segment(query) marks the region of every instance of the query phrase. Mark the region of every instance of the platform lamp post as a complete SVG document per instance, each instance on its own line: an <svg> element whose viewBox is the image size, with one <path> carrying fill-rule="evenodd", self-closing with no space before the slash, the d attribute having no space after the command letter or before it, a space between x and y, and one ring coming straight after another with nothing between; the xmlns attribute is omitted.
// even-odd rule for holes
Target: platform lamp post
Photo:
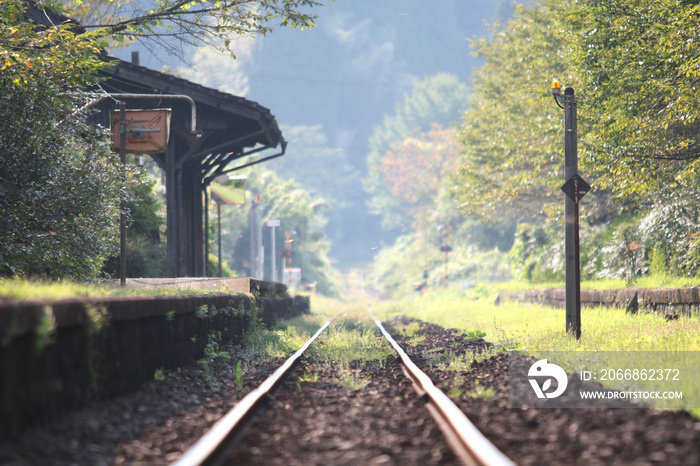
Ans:
<svg viewBox="0 0 700 466"><path fill-rule="evenodd" d="M565 171L564 175L565 183L561 189L566 194L565 201L565 258L566 270L565 274L566 286L566 333L572 333L576 339L580 339L581 333L580 292L580 262L579 239L579 201L591 188L578 174L577 167L577 109L574 89L570 87L566 88L562 97L561 92L561 83L555 79L551 86L552 93L558 106L564 110L565 118Z"/></svg>

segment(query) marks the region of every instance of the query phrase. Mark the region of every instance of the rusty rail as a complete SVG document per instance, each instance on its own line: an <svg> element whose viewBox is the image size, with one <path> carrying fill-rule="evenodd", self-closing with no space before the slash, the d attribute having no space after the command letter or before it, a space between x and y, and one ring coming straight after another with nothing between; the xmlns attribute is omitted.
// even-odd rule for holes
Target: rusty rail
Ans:
<svg viewBox="0 0 700 466"><path fill-rule="evenodd" d="M323 325L305 344L257 388L249 393L231 410L225 415L197 442L184 453L178 460L174 462L172 466L195 466L220 464L224 459L247 424L291 372L302 355L316 339L335 319L335 317Z"/></svg>
<svg viewBox="0 0 700 466"><path fill-rule="evenodd" d="M375 324L399 355L403 363L405 372L413 384L418 393L425 396L428 401L426 405L431 414L440 427L453 450L463 464L471 466L515 466L514 462L507 457L492 444L468 419L460 409L439 389L432 382L429 377L416 366L378 320L373 318Z"/></svg>

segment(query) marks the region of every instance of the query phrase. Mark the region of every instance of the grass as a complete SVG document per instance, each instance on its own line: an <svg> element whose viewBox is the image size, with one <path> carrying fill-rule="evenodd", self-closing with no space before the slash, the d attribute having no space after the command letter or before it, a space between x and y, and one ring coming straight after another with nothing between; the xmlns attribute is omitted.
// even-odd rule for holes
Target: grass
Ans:
<svg viewBox="0 0 700 466"><path fill-rule="evenodd" d="M433 291L421 296L415 296L396 302L379 304L375 312L384 320L399 314L403 314L469 333L484 334L486 339L509 349L528 352L543 351L700 351L700 317L683 318L669 322L663 316L642 312L633 316L625 313L624 309L606 308L582 308L582 338L578 341L565 334L565 310L557 308L508 302L499 306L494 304L497 294L493 292L480 296L470 295L464 296L453 291Z"/></svg>
<svg viewBox="0 0 700 466"><path fill-rule="evenodd" d="M630 288L649 288L653 289L672 288L678 288L700 286L700 282L697 278L685 277L679 277L663 274L654 274L656 275L638 277L632 282L622 279L614 279L586 280L581 282L581 289L596 290L605 290ZM521 281L511 281L492 285L488 288L501 291L516 291L540 289L565 289L565 282L563 281L536 283Z"/></svg>
<svg viewBox="0 0 700 466"><path fill-rule="evenodd" d="M375 310L382 320L389 319L399 313L447 327L459 329L467 333L472 332L486 333L486 339L506 349L540 357L549 357L556 363L555 357L562 357L561 362L570 371L580 362L567 360L562 354L553 356L552 352L576 353L586 355L596 352L624 352L623 358L634 367L645 367L649 362L649 352L663 352L659 357L675 352L689 352L700 351L700 316L682 317L674 321L668 321L662 316L648 312L641 312L636 315L627 314L624 309L608 308L582 308L582 336L578 341L565 333L565 309L533 305L526 305L509 302L499 306L495 305L496 288L486 289L470 289L466 295L461 295L454 290L433 291L394 302L380 303ZM685 399L700 406L700 385L697 380L696 369L691 366L685 371L684 387L667 387L674 390L681 388ZM591 369L600 369L606 363L599 361L588 361ZM617 381L606 384L612 388L623 388ZM666 364L676 364L677 357L673 356ZM700 415L700 409L691 409L696 416Z"/></svg>
<svg viewBox="0 0 700 466"><path fill-rule="evenodd" d="M309 356L317 362L330 368L334 368L336 372L335 382L342 386L351 390L358 390L368 386L371 377L363 375L362 369L374 365L383 366L385 359L394 351L381 335L364 309L347 309L321 336L318 343L310 348Z"/></svg>
<svg viewBox="0 0 700 466"><path fill-rule="evenodd" d="M335 369L336 375L333 382L352 390L362 389L370 382L370 378L362 375L362 371L356 367L368 364L382 364L384 359L393 351L381 336L367 314L363 305L357 302L345 302L314 295L312 302L312 313L280 323L272 332L261 328L247 337L247 349L258 355L272 357L286 357L301 346L325 322L337 315L337 319L319 338L306 355L320 365ZM319 373L308 369L298 378L299 382L315 382L319 380Z"/></svg>
<svg viewBox="0 0 700 466"><path fill-rule="evenodd" d="M69 280L51 281L30 280L19 278L0 278L0 296L20 300L36 298L49 300L83 296L102 296L112 294L112 290L109 288L92 284L85 284L75 283Z"/></svg>
<svg viewBox="0 0 700 466"><path fill-rule="evenodd" d="M312 299L312 314L302 316L282 324L287 329L291 326L303 326L305 338L309 337L326 321L338 316L331 326L321 335L316 343L309 348L308 357L314 360L315 365L324 366L335 370L334 382L348 389L355 390L364 388L370 381L370 377L363 375L361 368L374 365L382 365L388 355L393 354L393 350L380 334L366 310L369 302L359 299L344 301L327 298L315 294ZM317 372L307 370L298 380L312 382L319 380L319 376Z"/></svg>
<svg viewBox="0 0 700 466"><path fill-rule="evenodd" d="M288 357L300 348L319 326L316 326L312 333L308 329L314 325L306 322L297 322L301 318L297 318L295 323L287 322L278 325L272 330L267 330L263 326L259 326L247 334L244 341L246 352L256 357L279 358L284 358Z"/></svg>
<svg viewBox="0 0 700 466"><path fill-rule="evenodd" d="M467 396L471 398L484 399L492 398L495 394L494 389L491 387L485 388L479 383L478 379L475 383L474 389L471 391L466 393L466 397Z"/></svg>
<svg viewBox="0 0 700 466"><path fill-rule="evenodd" d="M386 340L380 335L376 327L369 319L369 315L365 314L347 314L341 317L328 328L321 337L319 344L311 348L310 353L317 361L349 363L353 361L361 361L366 362L383 360L393 351Z"/></svg>
<svg viewBox="0 0 700 466"><path fill-rule="evenodd" d="M127 286L123 288L110 282L94 283L76 283L69 280L45 280L18 278L0 278L0 296L17 300L35 299L46 301L76 297L152 295L199 294L211 294L223 292L220 290L152 288L148 289Z"/></svg>

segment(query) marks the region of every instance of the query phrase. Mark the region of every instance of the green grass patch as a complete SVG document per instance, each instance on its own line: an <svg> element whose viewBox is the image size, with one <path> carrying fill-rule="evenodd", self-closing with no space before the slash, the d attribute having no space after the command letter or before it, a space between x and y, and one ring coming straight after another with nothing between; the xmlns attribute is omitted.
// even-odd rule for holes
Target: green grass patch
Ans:
<svg viewBox="0 0 700 466"><path fill-rule="evenodd" d="M311 348L310 353L314 359L326 362L334 362L349 363L355 361L366 363L372 361L382 361L394 351L389 344L381 335L367 314L353 314L344 315L334 322L322 335L319 342Z"/></svg>
<svg viewBox="0 0 700 466"><path fill-rule="evenodd" d="M485 339L509 349L528 352L547 351L700 351L700 317L682 317L675 321L667 321L663 316L647 312L641 312L636 315L627 314L624 309L610 308L582 308L582 338L577 341L565 333L565 309L508 302L499 306L494 304L497 293L490 293L483 297L464 296L453 291L433 291L398 302L383 303L375 307L375 311L383 320L401 314L463 331L485 335Z"/></svg>
<svg viewBox="0 0 700 466"><path fill-rule="evenodd" d="M272 358L277 357L284 358L288 357L300 348L313 335L304 328L300 329L291 323L284 323L271 330L267 330L263 326L259 326L248 333L244 339L244 345L247 352L257 357L267 357Z"/></svg>
<svg viewBox="0 0 700 466"><path fill-rule="evenodd" d="M499 306L495 305L496 292L472 289L465 296L453 290L443 291L434 291L397 302L386 302L375 306L375 312L383 321L402 314L446 327L459 329L466 333L476 331L485 333L485 338L503 348L537 356L546 352L617 351L633 352L652 351L659 352L700 351L700 316L681 317L677 320L667 321L663 316L648 312L641 312L635 315L627 314L624 309L598 307L594 308L583 307L581 313L582 336L578 341L565 333L565 309L508 302ZM687 387L677 387L690 395L699 397L697 380L689 380ZM699 416L700 410L694 409L693 413ZM619 388L610 383L610 388ZM700 405L700 399L693 401Z"/></svg>
<svg viewBox="0 0 700 466"><path fill-rule="evenodd" d="M492 398L495 394L494 389L491 387L485 388L479 383L478 379L475 383L474 389L470 391L465 394L467 397L479 399L485 399Z"/></svg>
<svg viewBox="0 0 700 466"><path fill-rule="evenodd" d="M53 300L73 297L88 296L101 296L113 294L113 288L92 284L85 284L75 283L69 280L51 281L32 280L21 278L0 278L0 296L18 300L35 299Z"/></svg>
<svg viewBox="0 0 700 466"><path fill-rule="evenodd" d="M81 283L76 283L69 280L44 280L20 278L0 278L0 297L10 298L18 300L35 299L46 301L87 296L93 297L98 296L134 296L196 294L214 294L229 291L224 289L213 290L197 289L144 288L138 288L129 286L121 287L113 282Z"/></svg>
<svg viewBox="0 0 700 466"><path fill-rule="evenodd" d="M333 381L348 389L357 390L364 388L370 383L370 377L363 375L361 367L382 366L386 358L395 352L381 335L366 310L369 305L369 301L362 299L354 299L350 301L344 301L326 298L315 295L311 300L312 306L312 315L329 319L335 315L339 316L320 337L318 341L309 349L309 357L321 364L336 370L336 376ZM303 379L308 379L309 375L305 374Z"/></svg>
<svg viewBox="0 0 700 466"><path fill-rule="evenodd" d="M361 370L357 369L353 369L341 364L337 377L334 381L340 385L350 390L360 390L364 388L371 382L371 376L363 376Z"/></svg>
<svg viewBox="0 0 700 466"><path fill-rule="evenodd" d="M594 290L605 290L631 288L648 288L652 289L677 288L700 286L700 279L691 277L679 277L660 273L654 275L638 277L632 282L624 279L613 279L587 280L581 282L581 289ZM513 281L481 286L491 291L517 291L541 289L565 289L565 281L561 281L545 282L537 283L522 281Z"/></svg>

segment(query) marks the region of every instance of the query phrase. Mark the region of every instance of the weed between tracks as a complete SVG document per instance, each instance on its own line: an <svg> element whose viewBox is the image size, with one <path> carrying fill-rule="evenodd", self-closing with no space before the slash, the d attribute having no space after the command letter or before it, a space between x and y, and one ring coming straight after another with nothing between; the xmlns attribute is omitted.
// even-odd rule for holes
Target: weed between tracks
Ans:
<svg viewBox="0 0 700 466"><path fill-rule="evenodd" d="M374 367L383 367L385 359L394 352L381 335L362 305L357 302L345 303L314 295L314 312L279 324L272 330L266 330L261 324L248 333L245 340L245 351L257 358L287 357L300 348L323 323L342 313L309 349L306 355L307 365L298 382L318 382L321 378L320 372L333 372L332 381L352 390L364 388L371 380L368 376L363 375L363 369Z"/></svg>
<svg viewBox="0 0 700 466"><path fill-rule="evenodd" d="M367 386L372 378L363 374L363 369L374 367L384 367L385 360L393 351L388 343L380 334L366 312L349 311L333 323L320 338L319 342L310 349L309 358L320 365L323 369L334 373L333 381L350 390L358 390Z"/></svg>

